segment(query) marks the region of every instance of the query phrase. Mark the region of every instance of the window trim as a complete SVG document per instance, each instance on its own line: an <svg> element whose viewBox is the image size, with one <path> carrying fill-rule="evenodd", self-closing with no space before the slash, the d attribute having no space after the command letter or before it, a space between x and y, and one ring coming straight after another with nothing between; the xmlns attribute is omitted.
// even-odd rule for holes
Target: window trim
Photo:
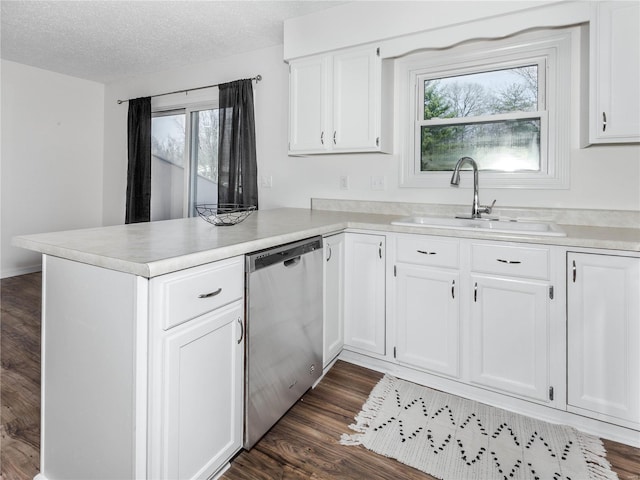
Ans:
<svg viewBox="0 0 640 480"><path fill-rule="evenodd" d="M544 80L544 89L539 94L539 102L542 94L546 113L540 116L541 124L541 168L539 172L500 172L484 171L480 174L483 187L503 188L550 189L569 189L571 92L572 70L572 43L579 34L579 27L570 27L561 29L543 29L496 40L479 40L446 49L420 51L399 59L396 64L396 77L398 85L400 152L400 187L411 188L448 187L451 172L420 171L420 126L427 122L431 125L439 124L440 120L420 121L419 80L427 75L433 78L445 76L456 71L458 75L495 69L505 65L523 65L535 59L545 59L545 72L540 80Z"/></svg>

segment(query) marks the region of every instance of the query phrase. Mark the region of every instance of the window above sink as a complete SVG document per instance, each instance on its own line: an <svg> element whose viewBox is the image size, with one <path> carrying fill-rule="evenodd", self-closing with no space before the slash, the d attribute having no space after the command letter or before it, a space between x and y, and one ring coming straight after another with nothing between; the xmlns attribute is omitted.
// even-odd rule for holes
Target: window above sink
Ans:
<svg viewBox="0 0 640 480"><path fill-rule="evenodd" d="M505 188L569 188L570 121L572 73L580 64L571 45L579 45L581 32L579 26L565 29L540 30L497 40L480 40L441 50L423 50L399 59L397 63L400 132L405 132L402 147L402 170L401 187L446 187L456 161L463 156L471 156L478 161L484 187Z"/></svg>

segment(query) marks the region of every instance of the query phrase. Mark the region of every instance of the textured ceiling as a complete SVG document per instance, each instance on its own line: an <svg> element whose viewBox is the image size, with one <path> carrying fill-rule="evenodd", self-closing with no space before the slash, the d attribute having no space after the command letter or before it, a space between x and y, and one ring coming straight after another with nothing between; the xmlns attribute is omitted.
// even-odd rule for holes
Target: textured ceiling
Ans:
<svg viewBox="0 0 640 480"><path fill-rule="evenodd" d="M218 1L212 0L190 1L97 0L65 1L1 0L1 58L81 78L107 83L126 77L155 72L276 45L283 43L283 20L312 13L345 2L313 1Z"/></svg>

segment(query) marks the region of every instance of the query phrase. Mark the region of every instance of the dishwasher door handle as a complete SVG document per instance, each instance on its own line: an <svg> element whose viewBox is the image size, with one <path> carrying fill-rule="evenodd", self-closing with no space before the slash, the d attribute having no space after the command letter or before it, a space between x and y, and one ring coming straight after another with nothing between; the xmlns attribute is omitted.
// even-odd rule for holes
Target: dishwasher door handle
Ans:
<svg viewBox="0 0 640 480"><path fill-rule="evenodd" d="M287 267L292 267L298 264L301 260L301 256L298 256L284 261L284 266Z"/></svg>

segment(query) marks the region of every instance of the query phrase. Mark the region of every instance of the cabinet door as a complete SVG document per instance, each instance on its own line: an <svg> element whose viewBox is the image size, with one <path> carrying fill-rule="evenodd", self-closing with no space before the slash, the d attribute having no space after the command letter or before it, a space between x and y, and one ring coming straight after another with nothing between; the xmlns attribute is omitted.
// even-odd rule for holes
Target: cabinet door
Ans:
<svg viewBox="0 0 640 480"><path fill-rule="evenodd" d="M437 373L455 377L459 377L459 276L457 272L400 264L396 268L397 347L396 356L398 361Z"/></svg>
<svg viewBox="0 0 640 480"><path fill-rule="evenodd" d="M324 266L324 321L323 366L327 366L341 351L344 343L344 300L345 234L339 234L324 238L325 261Z"/></svg>
<svg viewBox="0 0 640 480"><path fill-rule="evenodd" d="M591 139L593 143L640 142L640 60L640 30L637 25L640 14L640 2L597 2L595 23L591 28L591 104L590 113Z"/></svg>
<svg viewBox="0 0 640 480"><path fill-rule="evenodd" d="M385 237L378 235L347 233L345 243L346 266L345 273L345 345L362 352L385 355Z"/></svg>
<svg viewBox="0 0 640 480"><path fill-rule="evenodd" d="M331 137L331 132L326 131L327 112L328 106L328 78L327 57L315 57L308 59L290 62L290 80L289 89L290 93L289 138L289 151L293 153L301 153L322 151L330 147Z"/></svg>
<svg viewBox="0 0 640 480"><path fill-rule="evenodd" d="M470 334L471 350L471 381L476 384L538 401L548 401L549 349L548 301L549 287L546 283L478 275L471 275L472 298Z"/></svg>
<svg viewBox="0 0 640 480"><path fill-rule="evenodd" d="M230 459L242 446L243 400L243 313L241 301L231 305L202 316L172 330L164 342L164 359L165 367L163 397L164 426L162 444L162 479L185 479L208 478Z"/></svg>
<svg viewBox="0 0 640 480"><path fill-rule="evenodd" d="M380 59L375 48L367 48L333 55L333 128L331 141L333 150L349 150L376 149L379 143L379 110L381 67Z"/></svg>
<svg viewBox="0 0 640 480"><path fill-rule="evenodd" d="M568 405L608 416L610 420L621 419L633 422L636 426L640 425L640 259L606 255L568 253L568 306Z"/></svg>

